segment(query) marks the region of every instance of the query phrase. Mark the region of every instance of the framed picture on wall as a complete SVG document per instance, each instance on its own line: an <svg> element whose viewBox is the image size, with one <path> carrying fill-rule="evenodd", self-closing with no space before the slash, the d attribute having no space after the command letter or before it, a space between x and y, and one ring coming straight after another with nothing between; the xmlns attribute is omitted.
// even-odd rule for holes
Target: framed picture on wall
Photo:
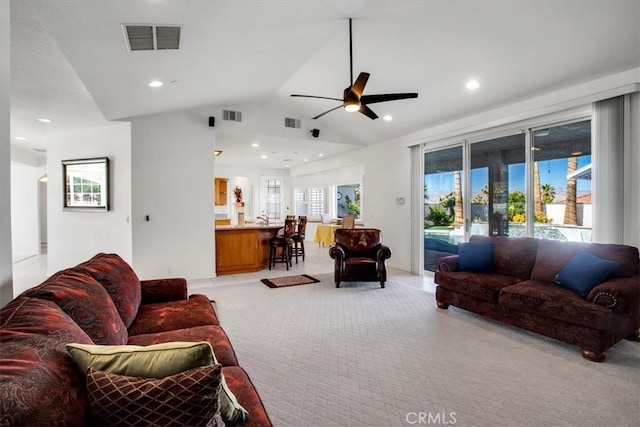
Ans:
<svg viewBox="0 0 640 427"><path fill-rule="evenodd" d="M63 195L64 199L63 210L76 210L105 211L109 210L109 159L105 157L97 158L69 160L62 161L63 171Z"/></svg>

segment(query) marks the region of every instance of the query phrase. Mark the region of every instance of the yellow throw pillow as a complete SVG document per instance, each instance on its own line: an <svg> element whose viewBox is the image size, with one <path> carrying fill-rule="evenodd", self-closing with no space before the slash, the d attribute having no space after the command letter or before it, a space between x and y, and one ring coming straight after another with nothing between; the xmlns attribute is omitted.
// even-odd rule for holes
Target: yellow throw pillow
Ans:
<svg viewBox="0 0 640 427"><path fill-rule="evenodd" d="M67 350L76 364L85 374L90 366L96 370L134 377L153 378L164 378L196 367L207 366L218 363L212 348L208 342L170 342L145 346L137 346L129 345L115 346L76 344L66 344ZM229 389L223 375L220 397L220 410L223 420L230 423L246 420L248 413L238 402L235 396Z"/></svg>

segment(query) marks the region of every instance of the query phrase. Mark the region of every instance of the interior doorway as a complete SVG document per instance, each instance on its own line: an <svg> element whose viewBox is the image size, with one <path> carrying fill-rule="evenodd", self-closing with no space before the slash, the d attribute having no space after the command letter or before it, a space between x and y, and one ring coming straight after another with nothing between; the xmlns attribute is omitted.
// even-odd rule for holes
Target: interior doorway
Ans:
<svg viewBox="0 0 640 427"><path fill-rule="evenodd" d="M48 179L46 174L39 178L38 183L38 214L39 232L40 254L43 254L47 252L48 231L47 224L47 199Z"/></svg>

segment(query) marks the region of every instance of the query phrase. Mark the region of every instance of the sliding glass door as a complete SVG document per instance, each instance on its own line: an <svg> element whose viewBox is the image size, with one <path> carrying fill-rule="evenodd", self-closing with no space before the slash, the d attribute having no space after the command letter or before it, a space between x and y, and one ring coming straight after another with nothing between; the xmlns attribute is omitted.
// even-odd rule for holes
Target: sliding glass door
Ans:
<svg viewBox="0 0 640 427"><path fill-rule="evenodd" d="M435 271L438 259L443 256L457 253L457 243L464 241L464 226L462 181L463 173L463 147L459 146L438 150L425 153L424 198L424 209L425 213L424 226L424 265L426 270Z"/></svg>
<svg viewBox="0 0 640 427"><path fill-rule="evenodd" d="M525 149L525 134L516 134L469 144L471 174L471 211L469 217L471 223L470 234L475 234L497 236L520 236L525 235L524 220L526 196Z"/></svg>
<svg viewBox="0 0 640 427"><path fill-rule="evenodd" d="M424 198L425 210L424 230L425 270L435 271L439 257L457 252L458 243L468 240L470 235L507 236L517 237L532 236L549 239L573 241L591 241L591 122L585 119L477 141L464 141L451 147L425 152Z"/></svg>

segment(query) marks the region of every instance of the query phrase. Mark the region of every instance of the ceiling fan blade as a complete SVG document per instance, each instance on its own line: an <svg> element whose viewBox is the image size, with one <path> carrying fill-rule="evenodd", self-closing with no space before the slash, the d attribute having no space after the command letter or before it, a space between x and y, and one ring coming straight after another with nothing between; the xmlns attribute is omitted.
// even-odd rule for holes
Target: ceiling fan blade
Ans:
<svg viewBox="0 0 640 427"><path fill-rule="evenodd" d="M313 120L317 119L333 111L343 107L343 105L339 105L339 106L328 110L320 114L315 116L316 117L312 117Z"/></svg>
<svg viewBox="0 0 640 427"><path fill-rule="evenodd" d="M388 94L366 95L362 96L361 99L362 104L367 104L398 100L416 98L418 97L418 93L395 93L393 94Z"/></svg>
<svg viewBox="0 0 640 427"><path fill-rule="evenodd" d="M362 104L359 111L363 114L365 115L373 120L377 119L378 118L377 114L364 104Z"/></svg>
<svg viewBox="0 0 640 427"><path fill-rule="evenodd" d="M351 88L351 93L356 95L358 99L360 99L364 90L366 84L370 75L369 73L361 72L355 82Z"/></svg>
<svg viewBox="0 0 640 427"><path fill-rule="evenodd" d="M334 98L330 97L316 96L308 95L292 94L291 97L299 97L312 98L325 99L334 100L336 101L343 102L343 99Z"/></svg>

